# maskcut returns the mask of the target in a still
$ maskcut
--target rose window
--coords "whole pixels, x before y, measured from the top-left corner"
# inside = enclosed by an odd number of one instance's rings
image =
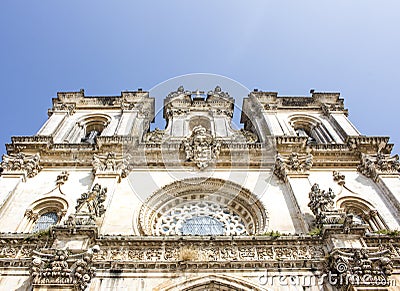
[[[156,223],[156,234],[159,235],[244,235],[248,234],[241,217],[227,207],[223,207],[215,203],[209,202],[199,202],[193,201],[192,203],[188,203],[173,208],[159,218]]]
[[[222,179],[197,177],[176,181],[159,189],[144,202],[138,214],[138,223],[140,234],[147,235],[165,236],[182,235],[200,236],[205,235],[243,236],[264,233],[267,228],[268,219],[267,212],[258,197],[240,185]]]

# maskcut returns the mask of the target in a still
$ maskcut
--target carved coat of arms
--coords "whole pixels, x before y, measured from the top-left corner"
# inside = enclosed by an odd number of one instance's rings
[[[220,150],[220,143],[215,140],[207,131],[203,126],[200,125],[193,128],[191,136],[185,139],[183,143],[187,161],[194,161],[198,168],[204,169],[218,157]]]

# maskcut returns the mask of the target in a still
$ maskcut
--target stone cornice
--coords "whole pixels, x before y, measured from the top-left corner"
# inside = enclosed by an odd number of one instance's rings
[[[86,96],[83,89],[76,92],[57,92],[57,98],[52,98],[53,106],[49,111],[49,115],[55,112],[64,112],[71,114],[80,109],[90,110],[100,109],[129,111],[130,110],[137,111],[148,118],[153,118],[154,114],[154,98],[149,97],[149,92],[143,91],[140,89],[137,91],[131,91],[121,92],[121,96]]]
[[[299,109],[316,110],[324,112],[329,111],[342,112],[347,114],[347,111],[344,107],[344,99],[340,98],[340,93],[322,92],[313,92],[311,97],[303,96],[302,97],[296,96],[278,96],[278,92],[265,92],[256,90],[250,93],[249,98],[253,97],[260,102],[264,110],[283,110],[288,109],[292,110],[294,108]]]

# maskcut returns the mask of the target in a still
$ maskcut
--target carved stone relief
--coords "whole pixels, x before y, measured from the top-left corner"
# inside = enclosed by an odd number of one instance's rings
[[[106,198],[107,188],[102,188],[100,184],[95,184],[92,189],[92,190],[81,194],[81,197],[77,199],[76,211],[76,215],[75,219],[81,220],[83,221],[75,221],[76,224],[93,224],[94,217],[100,217],[104,214],[106,210],[103,204]],[[75,217],[70,217],[72,218],[67,218],[71,221],[68,223],[72,223],[71,220]],[[89,222],[84,221],[82,220],[86,220]]]
[[[143,138],[146,143],[151,143],[158,144],[162,142],[165,134],[165,131],[163,130],[158,129],[160,128],[155,128],[155,130],[147,133],[145,134],[144,138]]]
[[[400,168],[400,164],[399,157],[397,154],[391,157],[386,154],[379,153],[375,155],[371,155],[363,154],[361,156],[361,163],[358,169],[361,173],[375,181],[377,180],[380,174],[399,174]]]
[[[80,254],[71,255],[67,250],[54,250],[52,254],[37,252],[35,250],[32,259],[32,263],[30,269],[30,275],[34,286],[48,285],[59,286],[71,285],[78,290],[85,290],[90,283],[91,279],[95,276],[95,269],[92,265],[93,253],[98,252],[99,251],[98,247],[94,247],[87,252]]]
[[[301,154],[294,152],[287,156],[283,156],[280,154],[277,155],[276,158],[274,173],[279,179],[286,181],[287,175],[292,174],[307,174],[311,168],[313,163],[313,156],[310,154]]]
[[[31,155],[27,155],[23,153],[16,153],[18,154],[3,155],[3,160],[1,163],[1,167],[4,173],[22,172],[26,172],[27,177],[31,178],[37,175],[42,168],[39,164],[40,160],[40,154]]]
[[[192,135],[183,141],[183,145],[186,157],[185,156],[186,161],[193,161],[199,169],[205,169],[218,158],[220,151],[221,144],[212,137],[203,126],[200,125],[193,128]]]
[[[326,224],[338,224],[342,217],[343,217],[343,213],[341,213],[333,207],[334,203],[333,200],[336,196],[333,192],[331,188],[327,191],[320,189],[318,184],[316,183],[311,187],[311,191],[309,193],[309,197],[310,201],[308,205],[316,218],[316,225],[320,226]]]
[[[93,161],[92,163],[94,171],[96,175],[101,174],[118,174],[121,178],[125,178],[128,174],[127,164],[127,160],[113,152],[110,152],[105,155],[100,155],[94,154]]]
[[[392,273],[393,267],[393,263],[390,257],[388,250],[372,253],[365,249],[350,249],[348,250],[335,250],[330,255],[328,266],[330,273],[330,283],[337,287],[345,287],[350,285],[375,287],[376,286],[384,286],[388,284],[388,278]]]

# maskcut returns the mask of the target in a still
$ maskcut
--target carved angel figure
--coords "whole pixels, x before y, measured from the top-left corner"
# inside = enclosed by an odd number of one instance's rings
[[[98,217],[102,216],[104,214],[105,210],[103,203],[105,201],[106,197],[107,188],[102,188],[99,184],[95,184],[90,192],[81,193],[81,197],[77,199],[76,211],[77,213],[82,212],[89,213],[94,215]]]

